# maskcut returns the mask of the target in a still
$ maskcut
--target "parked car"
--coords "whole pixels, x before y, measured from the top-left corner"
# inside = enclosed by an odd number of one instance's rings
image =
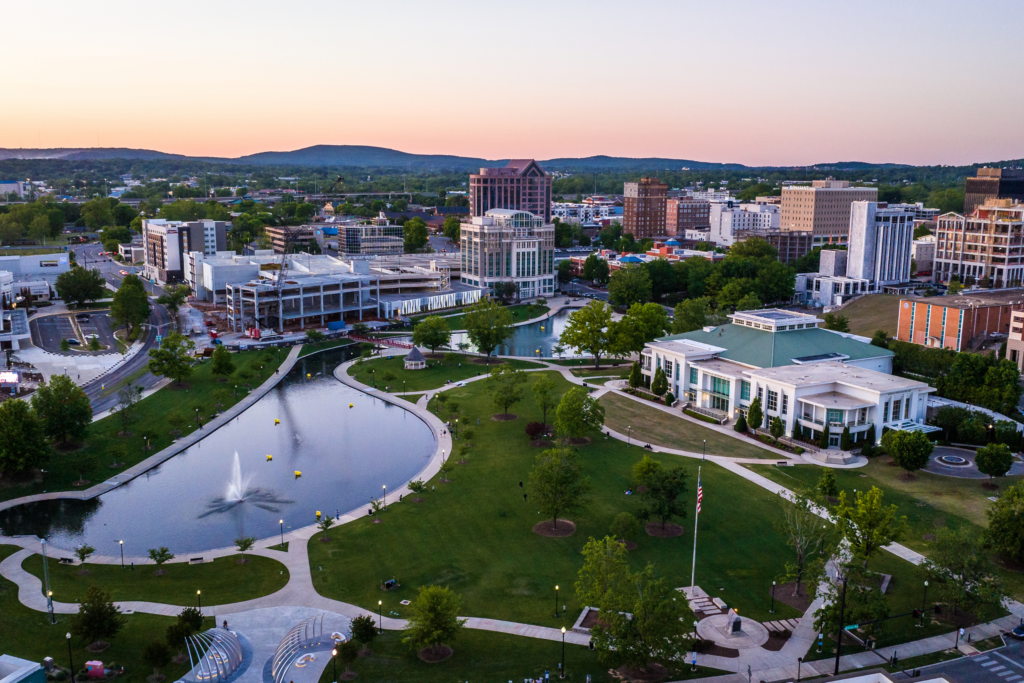
[[[1009,632],[1010,636],[1018,640],[1024,640],[1024,625],[1019,625]]]
[[[80,345],[80,341],[76,338],[69,338],[65,341],[71,346],[76,346]]]

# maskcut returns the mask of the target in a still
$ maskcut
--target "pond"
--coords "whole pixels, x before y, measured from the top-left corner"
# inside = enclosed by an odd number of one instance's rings
[[[542,358],[560,357],[565,358],[577,358],[582,356],[568,347],[560,356],[554,353],[554,347],[558,345],[558,341],[568,322],[569,315],[573,310],[563,309],[562,310],[538,322],[515,327],[511,338],[496,350],[497,355]],[[451,340],[452,347],[456,348],[458,344],[464,342],[470,344],[469,351],[476,350],[465,333],[453,333]]]
[[[353,352],[347,347],[304,357],[274,389],[238,417],[178,455],[128,483],[89,501],[61,500],[21,505],[0,513],[0,534],[35,534],[66,550],[88,542],[102,555],[118,555],[118,540],[124,540],[125,555],[146,555],[151,547],[167,546],[173,553],[191,553],[229,546],[240,536],[270,537],[280,532],[280,519],[286,531],[314,524],[317,510],[333,516],[367,504],[371,497],[380,497],[384,486],[393,491],[423,469],[436,448],[433,433],[419,418],[402,409],[339,383],[332,371]]]

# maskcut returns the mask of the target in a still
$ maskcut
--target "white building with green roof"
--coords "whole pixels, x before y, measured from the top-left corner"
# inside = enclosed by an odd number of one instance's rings
[[[816,316],[785,310],[773,309],[734,313],[728,323],[658,339],[646,345],[641,355],[641,369],[650,379],[659,367],[668,377],[669,390],[690,409],[728,422],[747,412],[753,399],[760,398],[766,425],[778,415],[784,424],[787,436],[800,432],[817,438],[827,422],[835,446],[844,428],[849,427],[853,440],[863,439],[872,424],[876,426],[876,440],[881,438],[882,428],[930,430],[925,424],[927,395],[934,390],[925,383],[892,376],[892,351],[872,345],[862,337],[822,329]]]

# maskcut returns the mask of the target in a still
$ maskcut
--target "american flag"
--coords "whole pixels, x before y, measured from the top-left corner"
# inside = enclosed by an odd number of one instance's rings
[[[701,511],[701,503],[703,494],[702,493],[702,487],[700,477],[698,479],[697,499],[696,512],[699,514]]]

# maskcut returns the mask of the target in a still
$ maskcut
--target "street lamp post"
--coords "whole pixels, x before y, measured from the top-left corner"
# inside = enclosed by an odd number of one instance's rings
[[[51,621],[49,622],[52,624],[56,624],[55,614],[54,614],[52,598],[53,594],[52,590],[47,590],[47,597],[48,609]]]
[[[561,628],[562,638],[562,660],[560,668],[560,678],[563,679],[565,678],[565,639],[566,629],[564,626]]]
[[[631,444],[631,426],[627,426],[627,448],[629,448]]]
[[[71,679],[71,683],[74,683],[75,677],[75,670],[73,662],[73,657],[71,643],[71,634],[69,631],[66,635],[66,639],[68,644],[69,656],[69,660]]]
[[[555,602],[554,615],[556,618],[559,616],[557,608],[558,602],[558,597],[559,587],[557,584],[555,587]]]
[[[202,614],[201,599],[201,591],[197,589],[197,596],[198,606],[200,614]]]
[[[703,440],[702,451],[702,462],[706,461],[705,460],[706,452],[706,439]]]
[[[918,626],[923,628],[924,622],[925,607],[927,602],[927,595],[928,581],[924,580],[924,592],[921,611],[921,618],[920,622]]]
[[[773,580],[772,585],[771,602],[771,606],[770,613],[774,613],[774,596],[776,585],[776,581]]]
[[[120,553],[121,557],[121,568],[124,569],[123,545],[123,540],[119,540]]]
[[[333,679],[336,683],[337,680],[336,667],[336,658],[338,653],[337,648],[333,648],[331,652],[332,656],[333,674]]]
[[[283,519],[279,519],[280,528],[281,542],[282,550],[283,548],[284,543],[283,536]]]
[[[382,501],[384,509],[386,509],[386,485],[382,485],[383,492]]]
[[[383,633],[382,609],[382,600],[378,600],[379,614],[379,633]]]

